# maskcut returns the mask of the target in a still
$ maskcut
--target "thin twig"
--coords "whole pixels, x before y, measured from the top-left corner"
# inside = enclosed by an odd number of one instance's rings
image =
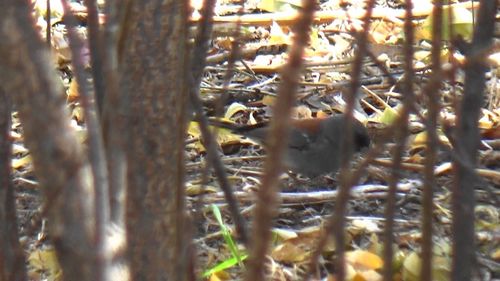
[[[453,220],[452,228],[453,238],[453,255],[451,280],[465,281],[473,279],[472,275],[475,264],[474,219],[475,197],[474,188],[478,182],[478,178],[473,169],[476,166],[480,135],[478,125],[480,109],[483,102],[486,82],[485,78],[486,66],[483,60],[474,59],[467,62],[465,69],[465,83],[463,100],[458,114],[457,145],[456,149],[458,154],[468,165],[455,161],[455,182],[452,196]],[[495,24],[495,17],[497,13],[498,1],[482,0],[480,5],[472,43],[466,57],[471,58],[491,45]]]
[[[95,281],[105,280],[108,275],[106,272],[110,267],[110,262],[109,258],[106,254],[106,226],[109,222],[109,189],[107,169],[107,164],[104,149],[104,144],[95,106],[87,81],[85,73],[85,67],[82,55],[83,42],[76,32],[75,28],[77,22],[75,17],[70,10],[69,5],[66,0],[61,2],[63,6],[67,21],[68,35],[74,68],[74,72],[79,88],[80,99],[85,115],[87,127],[89,147],[88,146],[89,156],[94,181],[93,183],[95,191],[95,228],[96,266]]]
[[[197,28],[198,32],[195,39],[195,43],[192,51],[191,66],[191,74],[189,78],[191,86],[189,90],[189,97],[191,104],[193,110],[199,123],[202,139],[207,149],[207,155],[208,163],[212,165],[215,173],[219,181],[220,186],[224,193],[229,206],[230,213],[233,219],[241,241],[246,245],[248,241],[248,232],[244,221],[239,211],[238,203],[232,193],[232,189],[227,177],[224,167],[220,159],[217,155],[217,148],[215,140],[208,127],[208,122],[203,112],[202,103],[199,94],[200,84],[204,67],[206,64],[206,55],[208,48],[208,41],[212,27],[213,10],[215,5],[215,0],[205,0],[202,12],[202,19],[199,23]]]
[[[395,130],[397,140],[397,144],[394,153],[391,175],[389,182],[389,190],[387,196],[387,203],[384,216],[386,220],[384,231],[384,262],[383,277],[385,281],[389,281],[393,280],[393,256],[394,230],[394,217],[396,205],[396,200],[397,184],[401,176],[402,158],[405,146],[408,130],[409,111],[414,102],[413,85],[414,72],[413,69],[413,40],[412,5],[412,0],[406,0],[406,14],[404,27],[405,35],[404,51],[405,55],[405,74],[403,82],[403,109],[400,116],[396,122],[399,129]]]
[[[273,118],[270,124],[270,132],[266,142],[269,146],[269,153],[264,164],[264,168],[266,172],[262,179],[262,184],[257,193],[258,199],[254,214],[255,218],[250,251],[250,257],[247,271],[244,280],[248,281],[261,280],[265,280],[265,265],[266,257],[270,243],[272,222],[275,213],[277,202],[277,188],[279,181],[279,176],[283,167],[282,160],[285,152],[289,129],[291,108],[295,100],[302,64],[302,59],[305,47],[309,39],[309,33],[310,27],[313,21],[313,16],[317,6],[316,0],[304,0],[301,12],[298,18],[294,29],[295,33],[294,41],[289,52],[289,58],[281,74],[282,82],[278,89],[278,98],[273,109]]]
[[[440,106],[440,91],[442,75],[441,64],[440,60],[442,44],[443,0],[438,0],[434,2],[432,34],[431,61],[432,76],[424,89],[424,95],[426,93],[428,113],[425,121],[427,134],[427,139],[425,151],[425,167],[423,172],[424,182],[422,200],[422,240],[421,255],[422,265],[420,275],[422,280],[432,280],[432,241],[433,231],[432,227],[433,217],[433,196],[436,185],[434,169],[437,159],[438,136],[437,133],[437,122]]]

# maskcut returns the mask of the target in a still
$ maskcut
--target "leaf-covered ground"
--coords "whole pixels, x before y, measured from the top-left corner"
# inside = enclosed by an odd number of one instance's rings
[[[246,3],[241,19],[241,26],[237,26],[238,1],[219,1],[216,7],[214,31],[201,90],[207,115],[214,117],[220,96],[224,94],[222,116],[226,121],[241,124],[253,124],[265,121],[272,117],[271,107],[276,98],[280,68],[287,60],[287,49],[293,38],[293,20],[301,1],[281,0],[253,0]],[[374,144],[384,142],[385,146],[369,164],[353,189],[347,217],[347,259],[349,280],[380,280],[382,237],[384,222],[385,197],[391,172],[390,167],[394,145],[393,132],[387,130],[401,112],[401,92],[371,59],[365,59],[355,117],[368,128]],[[304,58],[304,66],[293,118],[320,118],[344,111],[344,95],[350,80],[350,67],[356,47],[352,30],[360,30],[364,1],[352,0],[339,7],[338,1],[322,1],[310,37]],[[403,159],[402,174],[398,188],[395,228],[395,268],[398,280],[417,280],[420,266],[419,254],[421,235],[421,199],[426,138],[425,127],[419,115],[426,116],[424,87],[428,81],[430,25],[429,18],[432,4],[420,1],[414,22],[416,27],[415,79],[414,83],[418,114],[411,114],[409,124],[410,131]],[[281,203],[275,218],[274,238],[268,263],[268,273],[276,280],[298,280],[314,250],[323,225],[333,211],[338,183],[335,175],[310,179],[284,173],[281,183]],[[246,255],[242,246],[236,253],[231,249],[226,227],[230,230],[233,226],[215,176],[209,171],[204,183],[205,152],[197,123],[190,123],[186,148],[188,201],[196,227],[196,244],[200,273],[211,279],[240,279],[243,267],[235,258],[245,259]],[[500,178],[500,88],[498,81],[499,53],[491,55],[485,100],[479,124],[482,138],[478,169],[481,180],[476,188],[476,235],[478,247],[479,274],[482,280],[500,279],[500,217],[498,205]],[[11,136],[15,141],[12,165],[17,194],[17,208],[23,244],[29,258],[30,277],[34,280],[55,279],[60,274],[44,230],[43,210],[37,181],[33,174],[29,153],[23,146],[22,129],[15,113]],[[447,281],[451,260],[451,193],[453,182],[450,149],[453,145],[452,132],[456,117],[454,105],[459,101],[463,90],[463,74],[459,69],[455,74],[455,82],[443,81],[439,100],[440,112],[438,131],[442,145],[438,150],[438,161],[434,169],[437,180],[434,201],[434,279]],[[265,150],[252,140],[220,128],[216,134],[222,157],[245,219],[251,220],[256,190],[259,186]],[[404,12],[399,0],[376,6],[369,33],[370,53],[390,72],[393,79],[400,80],[403,74],[402,29]],[[67,89],[68,105],[75,128],[85,142],[85,121],[78,100],[78,87],[72,78],[71,63],[61,10],[52,3],[52,46],[54,62]],[[472,11],[470,2],[452,4],[455,20],[453,29],[467,39],[472,35]],[[322,277],[332,278],[335,249],[332,242],[326,247],[321,261]],[[236,39],[243,59],[237,61],[231,81],[225,81],[230,51]],[[45,36],[44,8],[38,2],[33,13],[37,20],[41,35]],[[464,58],[458,53],[451,54],[445,49],[442,54],[444,66],[449,66]],[[366,151],[355,155],[352,165],[356,167],[364,159]],[[194,2],[193,23],[198,18],[200,5]],[[75,1],[73,9],[85,16],[85,9]],[[220,222],[216,219],[213,203],[221,213]],[[82,24],[81,35],[85,36],[86,30]],[[237,27],[240,34],[235,37]]]

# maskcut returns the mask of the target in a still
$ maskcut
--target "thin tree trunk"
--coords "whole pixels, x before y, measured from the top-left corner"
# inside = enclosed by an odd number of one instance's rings
[[[15,203],[14,188],[11,175],[11,164],[12,145],[10,140],[11,120],[11,111],[12,109],[10,100],[2,88],[0,88],[0,250],[0,280],[3,281],[17,280],[15,281],[27,280],[24,255],[21,247],[19,241]]]
[[[130,268],[133,280],[184,280],[187,261],[187,246],[189,242],[189,234],[184,233],[185,226],[184,195],[183,185],[184,179],[184,147],[186,120],[185,110],[187,101],[186,83],[187,51],[187,12],[186,1],[170,0],[166,1],[148,0],[133,3],[131,15],[127,20],[130,27],[125,38],[121,79],[120,83],[122,96],[120,100],[123,104],[126,128],[129,135],[125,137],[125,143],[128,166],[127,175],[127,191],[126,222],[128,235]]]
[[[25,142],[30,151],[33,161],[36,175],[39,179],[44,196],[45,213],[48,218],[48,230],[55,247],[66,280],[94,280],[94,266],[93,259],[95,255],[91,240],[93,234],[94,218],[92,179],[91,170],[83,152],[82,146],[71,128],[62,88],[55,71],[46,46],[41,40],[35,30],[28,1],[11,0],[0,3],[0,35],[2,39],[0,45],[0,82],[17,107],[23,125]]]
[[[451,280],[463,281],[473,279],[474,269],[477,268],[476,256],[474,212],[475,206],[475,187],[478,183],[478,176],[474,170],[477,165],[478,151],[480,140],[480,133],[478,125],[481,106],[484,100],[484,94],[486,86],[486,76],[487,66],[482,57],[478,55],[492,44],[493,40],[495,24],[495,17],[497,13],[498,1],[488,1],[482,0],[480,4],[480,8],[478,12],[478,21],[474,31],[474,37],[467,54],[468,62],[465,68],[465,80],[464,93],[458,116],[457,131],[457,144],[456,151],[462,161],[454,161],[455,177],[455,187],[453,191],[453,219],[452,223],[453,237],[453,255]]]

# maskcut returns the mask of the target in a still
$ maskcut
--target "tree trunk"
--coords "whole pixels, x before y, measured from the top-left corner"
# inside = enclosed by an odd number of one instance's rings
[[[127,225],[130,266],[133,280],[185,280],[186,246],[189,242],[189,237],[184,233],[184,147],[186,120],[185,110],[187,101],[186,83],[187,53],[187,10],[186,1],[169,0],[165,1],[149,0],[134,3],[128,20],[130,28],[126,35],[121,78],[122,106],[128,134],[125,145],[128,166],[127,177],[128,182],[127,191],[126,224]]]
[[[11,123],[11,111],[12,109],[10,100],[6,95],[3,89],[0,86],[0,250],[0,281],[5,281],[14,280],[18,281],[27,280],[24,254],[19,242],[18,230],[15,204],[14,187],[12,182],[11,169],[11,165],[12,145],[10,137]]]
[[[27,1],[19,1],[11,0],[0,3],[0,38],[0,82],[17,107],[24,130],[24,138],[33,160],[35,171],[45,198],[45,209],[48,219],[48,230],[55,247],[66,280],[93,280],[95,251],[92,243],[94,220],[92,177],[82,146],[71,128],[60,81],[57,77],[46,46],[41,40],[34,27]]]

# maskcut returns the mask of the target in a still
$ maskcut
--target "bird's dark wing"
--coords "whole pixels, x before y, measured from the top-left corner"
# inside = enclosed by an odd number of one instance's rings
[[[312,136],[308,134],[294,130],[290,132],[289,139],[289,147],[290,149],[303,150],[308,149],[312,143],[314,143],[315,139],[314,136]]]

